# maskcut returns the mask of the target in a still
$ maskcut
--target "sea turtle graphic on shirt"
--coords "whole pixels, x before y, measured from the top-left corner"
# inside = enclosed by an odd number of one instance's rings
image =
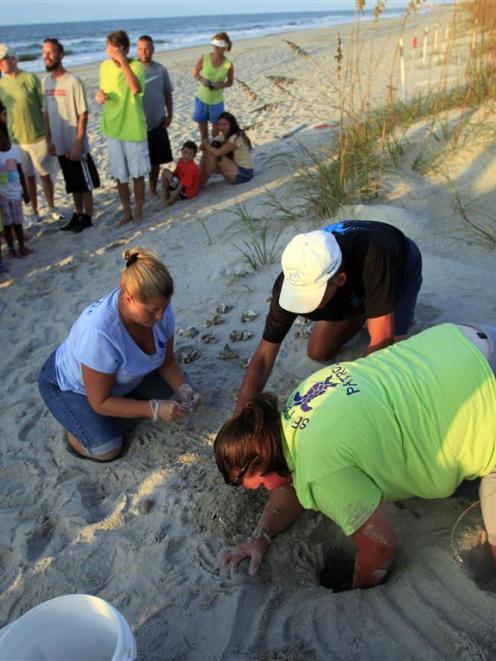
[[[307,392],[302,395],[298,392],[295,393],[293,397],[293,406],[296,405],[300,406],[301,410],[305,412],[313,410],[309,403],[317,397],[325,393],[329,388],[336,388],[339,384],[333,380],[333,375],[331,375],[322,381],[319,381],[313,384]]]

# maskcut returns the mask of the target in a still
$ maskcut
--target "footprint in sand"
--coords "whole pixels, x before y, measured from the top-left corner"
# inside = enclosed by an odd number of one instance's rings
[[[27,440],[30,433],[36,426],[40,418],[43,413],[43,410],[37,412],[26,422],[22,425],[18,433],[18,437],[21,442],[25,442]]]
[[[28,561],[33,562],[37,561],[42,556],[45,549],[50,542],[54,534],[56,523],[48,517],[42,524],[39,529],[34,532],[28,539],[27,544],[27,552],[26,554]]]
[[[415,310],[415,315],[418,320],[422,322],[431,322],[441,314],[441,310],[435,306],[429,304],[423,303],[417,303]]]
[[[104,488],[101,484],[95,481],[90,481],[83,479],[78,482],[77,489],[80,495],[81,503],[87,513],[86,521],[89,524],[97,522],[103,519],[107,515],[102,504],[106,496]]]

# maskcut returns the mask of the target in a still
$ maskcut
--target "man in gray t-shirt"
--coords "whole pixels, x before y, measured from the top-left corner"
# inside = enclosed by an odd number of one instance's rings
[[[64,51],[63,45],[56,39],[45,39],[42,52],[48,75],[42,80],[42,88],[45,100],[44,111],[47,142],[51,153],[57,156],[64,178],[67,192],[72,194],[74,202],[74,211],[69,222],[60,229],[78,233],[92,225],[93,190],[100,185],[98,174],[90,153],[86,132],[88,110],[83,83],[76,77],[64,69],[62,62]]]
[[[173,161],[167,129],[171,122],[173,113],[172,86],[166,68],[157,62],[153,61],[154,46],[152,38],[146,34],[137,39],[137,55],[139,60],[144,66],[146,70],[146,83],[144,95],[144,108],[148,131],[148,142],[151,166],[150,177],[150,191],[152,195],[156,195],[158,177],[161,164]]]

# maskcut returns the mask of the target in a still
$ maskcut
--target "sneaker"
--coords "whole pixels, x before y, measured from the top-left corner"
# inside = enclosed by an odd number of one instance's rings
[[[52,220],[56,221],[63,220],[65,216],[54,207],[55,208],[49,209],[49,210],[48,214]]]
[[[73,232],[78,233],[82,232],[85,229],[92,226],[92,221],[91,216],[82,213],[76,225],[72,229]]]
[[[34,226],[32,225],[38,224],[42,222],[38,212],[34,212],[30,215],[25,217],[23,224],[24,228],[24,229],[28,229],[32,227]]]
[[[16,258],[20,258],[21,257],[19,253],[17,252],[15,248],[9,248],[9,253],[10,257]]]
[[[74,212],[71,218],[68,223],[58,229],[62,230],[60,231],[68,231],[72,230],[76,227],[79,222],[81,216],[78,214]]]

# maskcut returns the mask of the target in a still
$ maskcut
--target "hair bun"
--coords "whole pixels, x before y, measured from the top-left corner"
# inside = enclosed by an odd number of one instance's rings
[[[135,249],[130,249],[132,250],[126,250],[123,254],[123,258],[126,262],[126,267],[128,267],[135,263],[138,260],[139,256],[139,251]]]

